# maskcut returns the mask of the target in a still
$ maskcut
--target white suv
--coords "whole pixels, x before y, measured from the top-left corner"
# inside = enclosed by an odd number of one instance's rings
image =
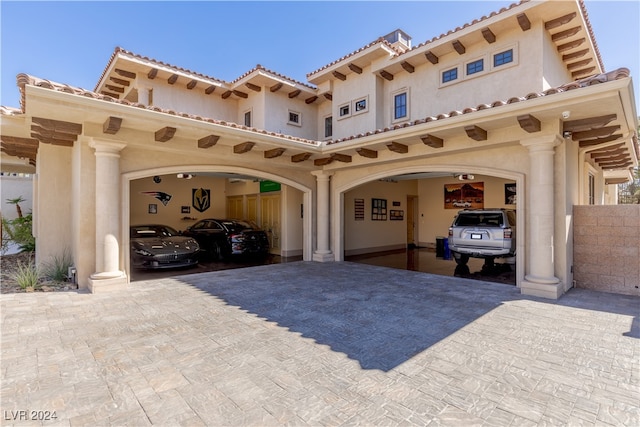
[[[494,258],[505,258],[505,262],[509,264],[515,264],[516,240],[516,211],[508,209],[466,209],[458,212],[449,230],[448,245],[453,257],[458,265],[466,265],[470,257],[481,258],[493,263]]]

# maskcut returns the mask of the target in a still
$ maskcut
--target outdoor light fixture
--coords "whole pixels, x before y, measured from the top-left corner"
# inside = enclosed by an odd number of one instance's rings
[[[471,180],[472,180],[475,178],[474,175],[470,174],[460,174],[457,176],[460,181]]]
[[[176,175],[178,179],[192,179],[193,177],[193,175],[188,173],[179,173]]]

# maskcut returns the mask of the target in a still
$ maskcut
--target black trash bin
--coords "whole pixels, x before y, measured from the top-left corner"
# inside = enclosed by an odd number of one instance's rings
[[[437,237],[436,238],[436,257],[441,258],[443,258],[445,253],[444,243],[445,237],[439,236]]]

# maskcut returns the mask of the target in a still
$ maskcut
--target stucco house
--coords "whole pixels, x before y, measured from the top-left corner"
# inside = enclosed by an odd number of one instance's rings
[[[630,169],[638,165],[637,113],[628,69],[605,70],[582,0],[520,2],[414,46],[409,35],[398,29],[308,74],[304,83],[258,65],[230,83],[116,47],[93,91],[22,74],[16,77],[22,105],[1,108],[2,161],[19,158],[34,170],[34,234],[37,239],[37,259],[42,262],[66,249],[72,253],[79,286],[97,292],[129,286],[129,225],[156,221],[181,229],[205,217],[240,217],[253,220],[269,231],[273,254],[318,262],[342,261],[348,255],[433,244],[448,228],[458,209],[445,199],[445,189],[468,184],[479,191],[469,202],[476,206],[516,208],[519,227],[515,282],[523,293],[556,299],[572,286],[572,212],[575,205],[616,203],[615,184],[631,180]]]

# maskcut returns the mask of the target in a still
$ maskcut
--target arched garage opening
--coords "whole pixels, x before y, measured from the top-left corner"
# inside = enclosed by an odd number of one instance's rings
[[[524,207],[525,194],[523,174],[480,167],[456,165],[418,166],[391,169],[369,174],[356,179],[342,178],[336,173],[334,200],[336,221],[339,225],[334,229],[333,242],[337,259],[374,264],[438,274],[487,279],[515,284],[524,278],[524,244],[525,240]],[[448,237],[448,230],[454,218],[461,209],[475,209],[480,208],[496,208],[515,209],[518,225],[516,262],[502,275],[498,269],[493,271],[497,276],[492,279],[483,268],[484,260],[472,258],[469,262],[470,274],[461,274],[453,258],[438,257],[438,244]]]
[[[168,269],[162,272],[162,276],[208,271],[212,268],[235,268],[263,263],[283,262],[302,259],[309,260],[312,256],[312,244],[310,233],[312,220],[311,211],[311,189],[288,178],[271,173],[233,166],[211,165],[184,165],[150,169],[122,174],[122,253],[121,265],[125,265],[128,277],[133,281],[149,275],[149,270],[134,269],[131,264],[131,250],[129,230],[132,225],[149,224],[164,224],[182,232],[202,219],[242,219],[255,223],[269,235],[269,256],[261,259],[244,259],[242,263],[237,259],[225,259],[223,264],[211,265],[207,260],[195,269]]]

